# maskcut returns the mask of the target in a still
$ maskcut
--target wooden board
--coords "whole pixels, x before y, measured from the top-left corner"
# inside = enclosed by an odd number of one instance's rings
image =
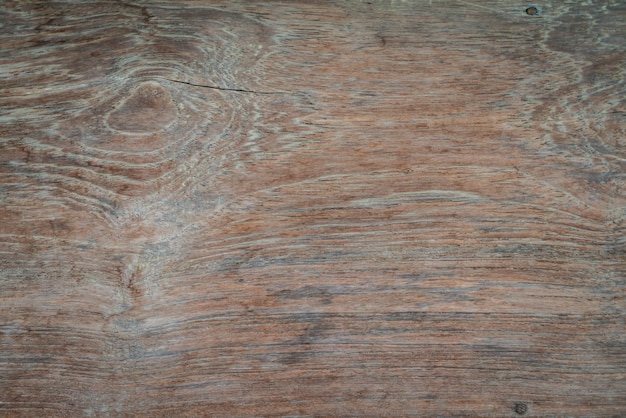
[[[519,1],[265,1],[41,2],[4,0],[0,6],[0,331],[0,415],[5,416],[622,416],[626,414],[626,200],[625,196],[626,128],[625,112],[626,4],[622,1],[551,1],[533,6]]]

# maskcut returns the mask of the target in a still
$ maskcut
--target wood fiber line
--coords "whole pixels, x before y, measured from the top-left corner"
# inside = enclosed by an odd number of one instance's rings
[[[484,0],[263,2],[204,0],[137,2],[5,1],[0,5],[0,416],[620,416],[626,414],[626,119],[626,5],[622,0],[535,3]]]

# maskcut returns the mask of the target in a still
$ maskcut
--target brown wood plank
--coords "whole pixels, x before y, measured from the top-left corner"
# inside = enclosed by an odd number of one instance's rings
[[[0,416],[520,416],[621,416],[626,414],[626,278],[625,115],[626,4],[622,1],[554,1],[533,5],[515,1],[265,1],[41,2],[4,0],[0,5]]]

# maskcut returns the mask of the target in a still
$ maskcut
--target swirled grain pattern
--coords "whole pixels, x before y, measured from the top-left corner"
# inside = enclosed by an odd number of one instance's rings
[[[207,0],[137,2],[5,1],[0,4],[0,416],[519,416],[619,416],[626,413],[626,204],[625,189],[626,5],[619,0],[535,4],[490,0],[260,2]]]

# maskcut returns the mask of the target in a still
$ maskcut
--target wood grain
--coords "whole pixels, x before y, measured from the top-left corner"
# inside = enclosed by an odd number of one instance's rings
[[[4,0],[0,6],[0,290],[0,416],[621,416],[626,414],[626,134],[625,111],[626,5],[623,1],[547,2],[528,15],[526,2],[485,0],[252,2],[248,1],[40,2]]]

